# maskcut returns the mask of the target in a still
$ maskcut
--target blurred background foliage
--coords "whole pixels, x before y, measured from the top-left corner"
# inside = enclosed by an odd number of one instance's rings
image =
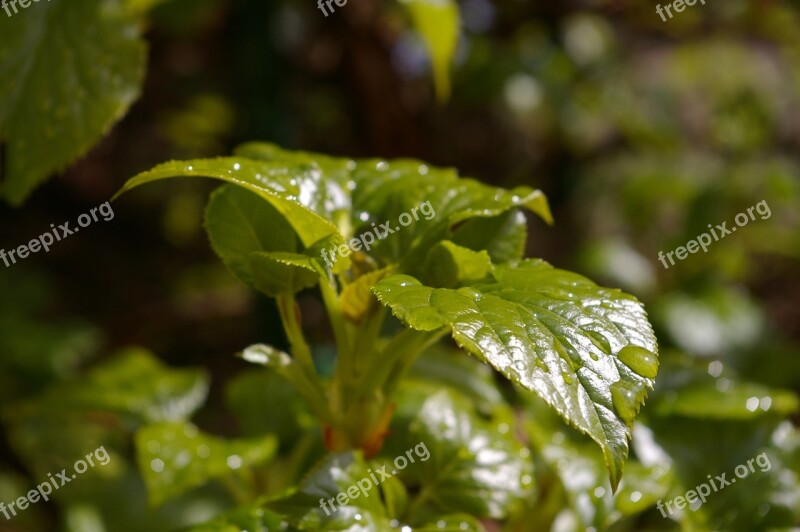
[[[664,23],[649,3],[620,0],[553,2],[466,0],[460,3],[461,29],[447,82],[438,64],[435,89],[426,38],[400,3],[352,0],[326,18],[309,0],[175,0],[130,2],[139,10],[152,9],[142,23],[151,50],[142,94],[121,122],[88,155],[33,193],[21,209],[0,204],[0,246],[9,249],[107,200],[132,175],[167,159],[220,155],[244,140],[261,139],[292,147],[345,156],[416,157],[501,186],[532,185],[548,194],[557,223],[553,229],[531,219],[528,254],[635,294],[646,303],[660,340],[662,370],[636,428],[632,455],[616,498],[611,495],[601,455],[588,440],[568,429],[536,400],[522,399],[470,364],[457,370],[433,357],[419,372],[446,387],[453,373],[470,376],[456,380],[479,409],[505,412],[514,404],[535,464],[535,492],[506,524],[507,530],[768,530],[800,525],[800,445],[796,393],[800,391],[800,159],[800,13],[795,2],[731,0],[698,4]],[[0,530],[157,531],[204,521],[248,498],[247,491],[272,492],[291,485],[321,453],[321,443],[300,403],[273,377],[231,356],[253,342],[285,343],[273,305],[242,288],[210,252],[200,220],[211,184],[177,183],[137,193],[114,205],[116,216],[9,268],[0,266],[0,454],[0,500],[7,502],[103,442],[113,458],[109,466],[90,470],[85,479],[8,522],[0,520]],[[214,451],[203,471],[179,471],[180,480],[155,496],[137,472],[134,436],[141,427]],[[710,497],[702,509],[663,519],[654,506],[767,450],[773,468]],[[764,199],[773,213],[665,270],[656,258]],[[323,363],[333,357],[324,314],[314,296],[301,296],[306,327]],[[230,456],[241,457],[256,473],[223,474]],[[223,530],[221,523],[250,523],[254,516],[238,514],[202,530]],[[137,450],[144,470],[149,462],[146,443]],[[273,412],[259,405],[287,405]]]

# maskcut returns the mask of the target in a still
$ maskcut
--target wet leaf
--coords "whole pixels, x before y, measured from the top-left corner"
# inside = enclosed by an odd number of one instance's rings
[[[569,422],[592,437],[603,449],[613,488],[617,487],[628,450],[631,424],[653,382],[652,376],[657,370],[656,341],[641,304],[634,298],[619,291],[601,288],[580,275],[555,269],[540,260],[527,260],[518,264],[495,267],[492,280],[456,290],[426,287],[411,276],[396,275],[382,281],[373,289],[380,301],[391,308],[394,314],[412,328],[429,332],[447,326],[459,345],[480,360],[489,364],[511,380],[543,398]]]
[[[368,532],[374,530],[386,530],[390,528],[378,487],[372,482],[369,469],[360,454],[347,453],[329,455],[310,473],[304,478],[300,485],[287,493],[268,502],[266,506],[275,512],[285,517],[289,523],[301,530],[318,530],[322,531],[345,530],[356,532]],[[363,482],[364,490],[359,489],[359,481]],[[341,499],[336,501],[337,496]]]
[[[413,449],[414,464],[399,472],[402,479],[420,487],[418,493],[411,500],[408,518],[417,520],[455,512],[463,512],[474,516],[500,518],[506,517],[527,497],[531,495],[533,470],[528,451],[515,440],[511,425],[505,420],[483,420],[477,414],[471,401],[457,391],[418,381],[411,381],[402,386],[398,394],[398,412],[391,428],[399,435],[391,437],[384,455],[395,453],[400,456]]]

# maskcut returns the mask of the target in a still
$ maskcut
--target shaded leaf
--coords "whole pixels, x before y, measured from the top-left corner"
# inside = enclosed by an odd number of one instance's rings
[[[120,352],[78,379],[58,384],[39,397],[9,413],[18,416],[57,415],[64,412],[93,412],[106,411],[129,417],[140,423],[149,423],[163,421],[176,421],[186,419],[202,405],[206,398],[208,390],[208,379],[202,371],[190,369],[171,369],[164,366],[146,350],[132,348]]]
[[[449,70],[458,41],[460,26],[459,6],[454,0],[401,0],[402,4],[408,9],[415,27],[422,37],[428,49],[431,59],[437,96],[440,101],[448,99],[451,91]]]
[[[139,37],[138,22],[120,1],[113,0],[86,0],[67,2],[39,2],[31,5],[14,16],[0,16],[0,140],[8,143],[0,192],[11,204],[19,204],[50,174],[61,169],[83,154],[119,120],[138,95],[145,69],[145,45]]]
[[[247,436],[273,434],[277,436],[282,446],[288,448],[296,442],[305,426],[311,426],[311,415],[295,388],[287,381],[271,370],[259,368],[241,373],[228,383],[226,389],[226,403],[234,414],[243,433]],[[281,404],[281,408],[274,407]]]
[[[495,264],[523,259],[527,238],[527,221],[524,213],[517,209],[512,209],[498,216],[490,218],[477,218],[469,220],[454,228],[450,240],[456,244],[477,251],[486,250]]]
[[[225,513],[207,522],[189,527],[186,532],[276,532],[288,529],[287,525],[278,515],[263,508],[259,505],[249,507],[240,507]]]
[[[432,247],[427,254],[424,270],[426,274],[424,279],[426,283],[437,287],[450,288],[463,285],[471,281],[478,281],[484,278],[490,273],[492,266],[490,255],[485,251],[475,251],[459,246],[448,240],[444,240]]]
[[[235,440],[227,441],[217,437],[203,434],[191,423],[161,423],[142,428],[136,435],[137,461],[148,490],[149,499],[152,504],[158,505],[193,488],[203,485],[212,479],[234,475],[239,471],[269,461],[274,455],[277,448],[277,440],[271,436],[246,440]]]

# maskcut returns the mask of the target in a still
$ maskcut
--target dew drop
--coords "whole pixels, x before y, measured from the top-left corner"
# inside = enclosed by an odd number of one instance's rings
[[[465,287],[458,290],[460,294],[470,298],[471,299],[476,302],[481,300],[483,296],[482,293],[475,289],[470,287]]]
[[[658,362],[656,356],[649,351],[641,347],[633,345],[628,345],[619,352],[618,357],[620,360],[635,372],[643,377],[651,379],[657,377],[658,367]]]
[[[635,384],[630,384],[623,381],[618,381],[610,387],[613,407],[619,416],[628,424],[632,423],[638,411],[638,405],[641,392],[641,388]]]
[[[587,335],[592,343],[599,349],[604,353],[610,355],[612,351],[609,343],[605,336],[597,332],[593,331],[588,331]],[[594,352],[590,352],[590,356],[591,356],[593,360],[597,360],[598,356]]]

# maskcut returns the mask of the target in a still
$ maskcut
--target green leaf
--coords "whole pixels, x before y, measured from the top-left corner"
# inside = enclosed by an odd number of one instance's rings
[[[291,490],[286,494],[266,503],[268,508],[286,517],[289,522],[301,530],[330,531],[337,530],[360,531],[385,530],[389,529],[389,524],[381,498],[379,490],[371,480],[370,473],[360,453],[330,454],[310,473],[306,476],[298,487]],[[335,501],[338,495],[343,498],[341,504]],[[358,489],[360,480],[364,489]]]
[[[569,427],[565,427],[544,401],[534,396],[527,396],[525,400],[527,416],[527,429],[533,449],[551,469],[553,474],[559,479],[564,488],[569,506],[573,509],[583,529],[607,530],[620,519],[642,512],[653,507],[658,500],[666,496],[674,482],[666,463],[646,467],[636,460],[627,460],[625,477],[621,482],[619,492],[614,496],[606,477],[606,469],[602,455],[589,438]]]
[[[109,361],[97,366],[79,378],[52,386],[35,398],[3,410],[11,446],[30,468],[42,476],[72,464],[102,442],[113,456],[113,448],[124,449],[127,445],[132,431],[146,423],[186,419],[205,401],[208,389],[207,379],[203,371],[191,369],[174,370],[165,367],[154,357],[144,350],[128,349],[113,356]],[[94,470],[99,474],[108,474],[122,466],[122,459],[114,455],[108,466]]]
[[[142,428],[136,435],[137,463],[146,483],[151,504],[158,505],[191,489],[203,485],[212,479],[233,476],[253,466],[267,462],[273,457],[277,448],[277,440],[272,436],[243,440],[228,440],[200,433],[192,423],[161,423]]]
[[[404,260],[404,264],[419,266],[429,248],[438,241],[449,237],[452,229],[463,236],[462,229],[473,219],[494,219],[520,207],[530,210],[550,224],[552,219],[546,199],[540,191],[525,187],[506,190],[486,185],[470,179],[460,178],[455,170],[430,166],[420,161],[405,159],[389,161],[374,159],[352,160],[305,152],[286,150],[268,143],[249,143],[236,150],[237,155],[274,163],[318,168],[324,177],[323,182],[331,182],[344,199],[328,213],[346,241],[358,233],[374,231],[374,224],[386,224],[395,232],[382,239],[376,238],[376,244],[367,251],[387,264]],[[519,245],[519,218],[507,229],[480,226],[484,239],[493,234],[512,240],[497,248],[509,253]],[[403,227],[398,223],[402,214],[413,218]],[[409,252],[416,247],[417,253]]]
[[[259,368],[241,373],[229,382],[226,388],[226,403],[235,416],[243,434],[247,436],[270,434],[276,435],[282,445],[288,448],[294,444],[300,436],[304,427],[312,426],[316,424],[300,396],[291,384],[271,370]],[[274,405],[282,405],[281,408],[273,408]]]
[[[527,221],[525,215],[518,209],[512,209],[498,216],[490,218],[477,218],[466,221],[454,229],[450,240],[457,245],[477,251],[486,250],[489,254],[494,264],[498,264],[523,259],[527,238]]]
[[[723,377],[721,381],[711,382],[697,382],[671,390],[669,395],[658,402],[654,402],[652,411],[661,416],[679,415],[695,418],[741,420],[752,419],[768,414],[784,416],[797,412],[800,406],[797,396],[791,391],[774,389],[755,383],[737,382]]]
[[[685,523],[684,529],[707,530],[729,530],[733,532],[743,532],[751,530],[768,530],[795,525],[800,515],[800,484],[790,456],[785,455],[787,439],[798,441],[796,431],[790,423],[767,417],[751,420],[716,421],[708,419],[694,419],[680,416],[656,417],[648,421],[657,442],[672,461],[672,471],[679,482],[669,496],[673,498],[695,488],[724,473],[729,481],[737,480],[726,487],[717,482],[717,488],[696,511],[687,510],[680,514],[672,513],[671,517]],[[735,467],[747,467],[747,475],[739,479],[735,473]],[[747,465],[751,460],[752,470]]]
[[[120,352],[78,379],[53,386],[38,398],[12,411],[12,415],[32,416],[45,413],[53,415],[65,412],[94,412],[103,411],[116,413],[133,419],[140,423],[150,423],[162,421],[177,421],[186,419],[204,403],[208,392],[208,379],[202,370],[187,369],[173,370],[162,365],[155,357],[145,350],[132,348]]]
[[[13,204],[19,204],[50,174],[61,169],[86,152],[121,118],[138,95],[143,78],[146,58],[145,45],[139,37],[138,21],[119,0],[60,1],[33,3],[27,8],[9,6],[13,16],[0,14],[0,140],[7,143],[7,155],[0,194]]]
[[[389,274],[390,270],[388,268],[367,273],[359,277],[353,282],[345,286],[340,297],[341,306],[343,315],[350,321],[354,323],[361,323],[365,317],[369,315],[371,311],[381,308],[372,293],[371,288],[375,283]]]
[[[130,179],[117,196],[141,185],[160,180],[178,177],[204,177],[222,180],[253,192],[268,202],[286,218],[304,245],[309,246],[330,235],[338,233],[338,229],[330,220],[334,212],[347,207],[349,195],[344,190],[342,186],[331,180],[323,178],[319,169],[307,166],[263,161],[238,157],[225,157],[214,159],[200,159],[181,162],[170,162],[162,164],[147,172],[142,173]]]
[[[297,360],[286,353],[264,344],[256,344],[245,349],[241,356],[246,361],[268,367],[291,384],[306,401],[308,405],[320,419],[329,420],[331,416],[328,407],[328,401],[325,391],[318,381],[314,380],[303,368]]]
[[[226,185],[216,190],[210,197],[205,214],[205,225],[213,249],[235,276],[251,288],[256,283],[249,257],[256,252],[270,252],[274,251],[295,252],[298,248],[297,238],[290,224],[274,207],[255,194],[231,185]]]
[[[243,507],[227,512],[207,522],[189,527],[186,532],[275,532],[286,529],[286,524],[278,515],[263,508],[259,505]]]
[[[492,266],[490,255],[485,251],[473,251],[467,248],[459,246],[445,239],[432,247],[428,253],[424,268],[427,273],[425,279],[426,283],[437,287],[450,288],[458,286],[483,279],[490,273]]]
[[[284,150],[271,144],[251,143],[238,148],[234,157],[166,163],[130,179],[117,195],[143,184],[178,176],[204,176],[223,180],[253,192],[271,204],[293,229],[306,249],[304,254],[315,258],[323,250],[330,251],[360,235],[364,247],[358,265],[369,261],[371,270],[396,264],[399,270],[414,274],[422,267],[426,254],[437,243],[455,236],[473,246],[496,238],[500,240],[488,250],[504,260],[518,253],[524,229],[519,218],[507,218],[506,214],[523,208],[535,213],[551,224],[552,219],[546,199],[540,191],[525,186],[507,190],[488,186],[471,179],[460,178],[455,170],[431,167],[419,161],[405,159],[392,161],[339,159],[317,154]],[[223,213],[218,211],[235,208],[220,201],[213,209],[219,219],[213,238],[231,246],[218,249],[239,276],[251,277],[242,262],[244,252],[272,241],[263,239],[264,231],[274,233],[279,224],[253,206],[244,213]],[[334,253],[333,273],[343,273],[350,265],[349,254]],[[231,228],[238,221],[256,228],[255,233]],[[475,237],[468,239],[463,231],[466,226],[477,229]],[[485,224],[469,224],[473,219],[488,219]],[[299,250],[280,249],[286,253]]]
[[[399,474],[402,479],[420,487],[419,492],[410,504],[408,519],[429,519],[437,515],[459,512],[481,517],[505,518],[531,494],[533,470],[528,451],[515,440],[510,426],[506,420],[484,420],[477,416],[472,402],[457,391],[418,381],[409,381],[400,387],[397,400],[398,411],[392,425],[394,435],[390,436],[384,454],[391,452],[400,457],[408,449],[423,445],[427,458],[416,453],[416,464],[410,465]]]
[[[508,406],[495,382],[493,370],[485,365],[470,357],[464,357],[462,352],[451,347],[438,344],[424,352],[424,356],[419,357],[411,368],[410,377],[415,379],[428,381],[447,386],[470,398],[479,410],[483,413],[491,413],[496,407]]]
[[[408,9],[415,27],[424,40],[430,54],[436,88],[437,96],[440,101],[446,100],[449,96],[451,91],[449,69],[458,41],[460,25],[460,20],[458,4],[453,0],[401,0],[402,4]]]
[[[486,528],[475,518],[466,514],[455,514],[441,517],[433,520],[419,527],[412,529],[416,532],[484,532]]]
[[[743,381],[719,360],[702,361],[679,352],[672,352],[660,371],[658,385],[651,397],[650,413],[660,416],[682,416],[699,419],[720,420],[748,420],[766,416],[785,416],[797,412],[800,404],[794,392]]]
[[[320,273],[312,258],[306,255],[278,252],[271,253],[257,252],[250,255],[250,264],[255,276],[255,288],[272,297],[285,293],[295,293],[314,286],[319,282]]]
[[[396,275],[383,280],[373,289],[380,301],[391,308],[395,315],[414,329],[426,331],[447,327],[460,347],[496,369],[509,379],[543,398],[569,422],[591,437],[603,448],[612,486],[616,490],[628,452],[631,424],[644,400],[647,388],[652,388],[658,365],[656,341],[642,305],[634,298],[619,291],[601,288],[582,276],[553,268],[541,260],[527,260],[515,265],[496,266],[493,272],[494,280],[455,290],[426,287],[411,276]]]

